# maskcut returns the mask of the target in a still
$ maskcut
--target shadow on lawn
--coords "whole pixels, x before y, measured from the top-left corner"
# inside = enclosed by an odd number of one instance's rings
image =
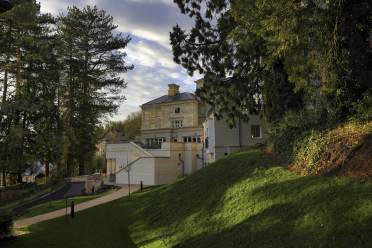
[[[82,211],[77,213],[74,219],[63,217],[39,223],[29,227],[30,233],[18,237],[12,240],[6,242],[0,243],[0,247],[19,248],[23,248],[27,247],[32,248],[36,247],[57,248],[67,247],[70,248],[106,248],[122,247],[129,248],[136,247],[130,236],[128,228],[128,217],[125,212],[119,212],[123,209],[116,203],[112,202]]]
[[[148,238],[140,239],[142,245],[149,243],[155,239],[162,239],[166,246],[185,247],[372,247],[372,238],[369,234],[372,230],[372,205],[365,202],[371,199],[372,183],[348,180],[331,177],[299,177],[287,172],[288,178],[276,183],[268,183],[256,187],[247,192],[247,197],[240,202],[239,208],[251,206],[253,202],[267,204],[254,214],[244,216],[237,224],[228,226],[223,220],[215,217],[223,210],[226,199],[226,193],[234,185],[251,178],[258,177],[266,177],[256,171],[264,171],[274,165],[272,161],[268,160],[262,153],[255,151],[247,157],[246,152],[241,154],[235,154],[180,182],[174,187],[164,187],[147,199],[152,204],[144,204],[145,208],[141,210],[147,212],[145,220],[149,228],[160,231],[155,237]],[[195,226],[182,227],[186,221],[195,222]],[[203,233],[192,237],[187,235],[194,233]],[[184,230],[192,227],[194,231]]]
[[[262,201],[271,200],[274,204],[255,215],[245,219],[240,223],[215,233],[195,236],[181,242],[174,247],[372,247],[372,238],[371,234],[372,228],[372,204],[368,205],[367,209],[362,210],[367,201],[371,202],[372,185],[368,182],[364,183],[348,180],[340,180],[333,178],[316,178],[303,177],[275,184],[267,185],[256,190],[253,195]]]

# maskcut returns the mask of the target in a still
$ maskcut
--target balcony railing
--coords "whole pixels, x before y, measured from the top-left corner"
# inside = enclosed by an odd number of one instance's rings
[[[143,144],[141,147],[144,149],[161,149],[161,144],[154,143],[156,144]]]

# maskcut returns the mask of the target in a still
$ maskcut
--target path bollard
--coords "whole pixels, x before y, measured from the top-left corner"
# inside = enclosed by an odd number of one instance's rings
[[[141,181],[140,184],[140,190],[142,193],[143,189],[143,181]]]
[[[75,216],[75,208],[74,201],[72,201],[71,204],[71,218],[74,218]]]

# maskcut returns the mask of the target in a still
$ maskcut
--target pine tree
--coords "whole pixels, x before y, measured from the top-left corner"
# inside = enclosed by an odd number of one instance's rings
[[[94,156],[96,140],[94,132],[102,117],[116,110],[118,101],[123,99],[119,93],[127,85],[120,75],[133,67],[126,65],[124,61],[126,54],[122,51],[130,41],[130,37],[124,37],[120,34],[113,33],[117,27],[113,23],[113,18],[104,11],[88,6],[81,10],[76,7],[68,8],[68,14],[60,17],[58,21],[58,32],[62,44],[60,51],[64,67],[62,72],[63,92],[63,114],[64,132],[66,141],[64,151],[68,175],[72,175],[77,164],[80,175],[86,173],[85,169]]]
[[[55,117],[58,113],[56,109],[56,89],[59,83],[56,77],[58,71],[55,51],[49,47],[54,47],[55,43],[49,34],[49,27],[52,22],[51,16],[40,13],[40,6],[34,0],[28,0],[19,4],[12,10],[1,16],[1,28],[7,31],[2,33],[1,38],[4,45],[0,55],[0,59],[4,76],[2,81],[3,85],[2,98],[0,109],[1,117],[0,144],[1,142],[0,156],[4,179],[7,172],[17,175],[17,180],[21,182],[21,175],[27,167],[31,166],[37,161],[45,161],[56,162],[57,149],[52,149],[62,142],[57,139],[56,131],[57,121]],[[43,137],[48,137],[42,142]]]

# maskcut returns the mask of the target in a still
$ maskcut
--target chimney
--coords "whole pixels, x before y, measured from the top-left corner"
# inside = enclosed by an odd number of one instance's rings
[[[199,78],[196,82],[195,80],[196,86],[196,90],[201,89],[203,87],[204,83],[204,79],[202,77],[200,80]]]
[[[170,96],[174,96],[178,94],[179,94],[179,85],[175,84],[168,84],[168,95]]]

